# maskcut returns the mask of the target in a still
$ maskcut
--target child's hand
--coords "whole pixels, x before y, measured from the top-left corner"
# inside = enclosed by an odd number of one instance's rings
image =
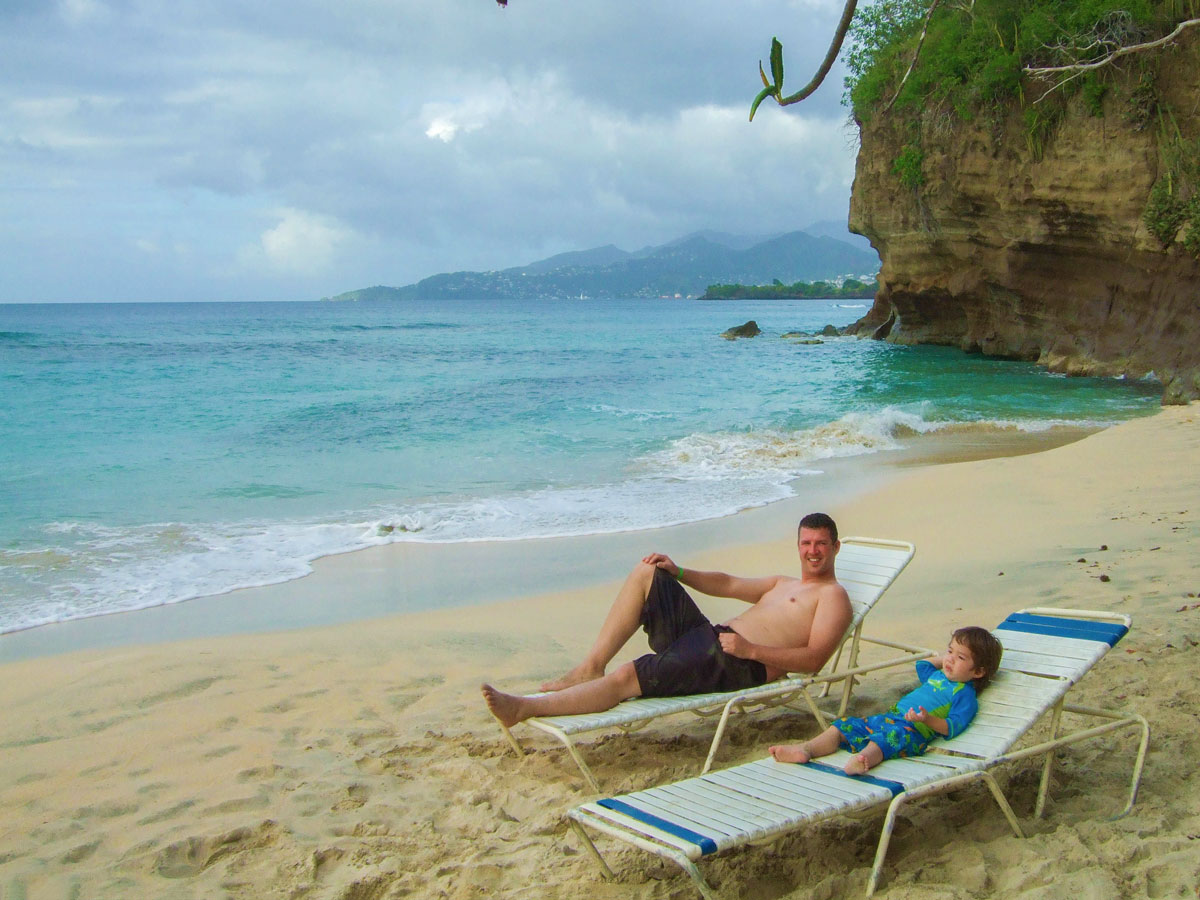
[[[923,706],[918,708],[907,710],[905,714],[905,720],[909,722],[918,722],[924,724],[928,721],[929,715]]]
[[[944,654],[935,654],[927,658],[928,662],[936,668],[940,670],[943,666]]]

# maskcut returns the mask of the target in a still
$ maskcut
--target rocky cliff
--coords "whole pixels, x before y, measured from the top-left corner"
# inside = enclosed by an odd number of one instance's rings
[[[1152,188],[1182,151],[1200,146],[1200,29],[1195,29],[1173,46],[1110,76],[1100,115],[1079,96],[1054,95],[1034,106],[1046,86],[1027,82],[1024,102],[1001,114],[965,120],[950,111],[926,110],[917,116],[880,115],[863,125],[850,213],[850,229],[868,237],[881,256],[880,290],[869,314],[855,326],[857,332],[897,342],[951,345],[990,355],[1035,360],[1053,370],[1073,374],[1157,376],[1163,383],[1165,404],[1200,398],[1200,260],[1177,240],[1165,249],[1144,221]],[[907,170],[897,163],[906,148],[916,146]]]

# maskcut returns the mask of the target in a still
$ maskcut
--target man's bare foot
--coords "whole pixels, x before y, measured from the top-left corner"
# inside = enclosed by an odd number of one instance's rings
[[[582,663],[558,678],[542,684],[540,690],[547,692],[559,691],[578,684],[598,679],[605,675],[604,669],[596,670]]]
[[[481,691],[490,711],[505,727],[510,727],[530,716],[524,710],[524,698],[502,692],[487,684],[482,684]]]
[[[807,763],[811,761],[812,755],[806,744],[796,744],[792,745],[776,745],[769,748],[770,755],[777,761],[787,763]]]
[[[844,768],[845,774],[854,775],[861,775],[866,774],[870,767],[866,756],[862,752],[851,756]]]

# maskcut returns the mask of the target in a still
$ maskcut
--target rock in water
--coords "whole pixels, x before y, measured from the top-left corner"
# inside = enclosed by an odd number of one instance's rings
[[[743,324],[729,329],[720,335],[727,340],[732,340],[740,338],[758,336],[761,332],[755,320],[750,320]]]

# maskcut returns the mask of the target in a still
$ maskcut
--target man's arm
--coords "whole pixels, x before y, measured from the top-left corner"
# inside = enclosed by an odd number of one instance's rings
[[[762,596],[777,585],[782,576],[777,575],[761,577],[740,577],[721,572],[699,570],[680,567],[669,557],[664,554],[654,553],[645,557],[643,561],[663,569],[676,578],[683,584],[709,596],[737,599],[751,604],[759,602]]]
[[[835,652],[852,619],[852,610],[845,589],[839,584],[833,584],[819,598],[807,647],[774,647],[751,643],[735,631],[719,635],[723,650],[733,656],[759,661],[769,668],[789,672],[816,673]]]

